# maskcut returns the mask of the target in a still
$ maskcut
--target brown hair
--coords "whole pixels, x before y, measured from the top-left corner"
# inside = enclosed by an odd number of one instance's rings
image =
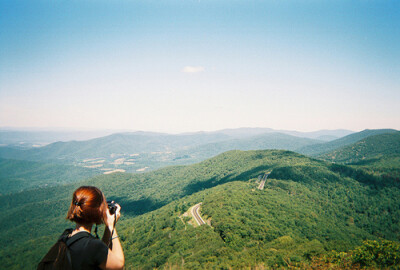
[[[67,216],[67,219],[81,224],[88,224],[92,223],[99,224],[103,223],[106,216],[106,201],[105,197],[101,191],[97,187],[91,186],[81,186],[73,193],[72,200]]]

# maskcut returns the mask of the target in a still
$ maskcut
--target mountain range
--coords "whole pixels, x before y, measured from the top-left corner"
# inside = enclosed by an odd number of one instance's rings
[[[11,146],[21,148],[26,148],[43,146],[52,143],[62,141],[78,141],[94,139],[118,133],[132,133],[151,134],[151,132],[147,132],[139,131],[135,132],[106,130],[88,131],[84,131],[61,129],[54,130],[18,128],[6,127],[2,127],[0,130],[0,146]],[[311,132],[302,132],[286,130],[276,130],[269,128],[238,128],[234,129],[226,129],[210,132],[197,132],[177,134],[178,135],[220,134],[228,135],[231,138],[242,138],[269,133],[277,132],[300,137],[323,140],[333,140],[353,133],[353,131],[340,129],[336,130],[323,130]],[[163,133],[153,133],[152,134],[156,134],[163,135]]]
[[[393,130],[366,130],[328,142],[278,133],[253,134],[248,137],[218,133],[173,135],[148,133],[132,133],[116,134],[88,141],[56,143],[42,147],[23,150],[10,147],[1,149],[0,170],[2,185],[10,190],[0,195],[0,243],[3,247],[0,253],[0,262],[4,269],[29,269],[38,262],[62,231],[72,225],[64,219],[73,192],[80,185],[94,185],[99,187],[107,197],[120,203],[124,214],[119,224],[119,234],[124,248],[127,268],[153,269],[158,268],[188,269],[221,268],[228,269],[284,267],[322,268],[334,265],[340,268],[342,262],[357,263],[353,254],[362,254],[364,239],[397,247],[400,236],[400,177],[400,132]],[[102,174],[101,168],[82,168],[86,164],[107,163],[97,158],[109,155],[110,162],[123,159],[139,161],[137,154],[144,157],[170,158],[158,166],[178,164],[183,161],[191,163],[196,160],[201,162],[188,165],[170,166],[143,173],[120,173]],[[387,252],[378,256],[389,256],[385,262],[371,261],[368,266],[381,268],[400,264],[400,250],[386,248]],[[208,224],[197,227],[189,214],[192,206],[201,202],[201,214]],[[268,173],[263,190],[258,189],[260,181]],[[312,157],[297,152],[311,151]],[[160,149],[170,154],[159,154]],[[276,150],[250,150],[254,148]],[[125,150],[129,158],[121,155]],[[12,154],[15,159],[4,158]],[[14,183],[24,183],[13,188]],[[78,159],[91,158],[85,162]]]
[[[106,170],[118,169],[131,172],[155,169],[169,165],[176,165],[189,164],[201,161],[232,149],[243,150],[276,149],[294,150],[298,148],[323,142],[322,141],[273,132],[258,134],[262,130],[253,130],[246,138],[242,133],[248,129],[241,129],[218,132],[185,134],[177,135],[145,132],[119,133],[85,141],[56,142],[42,147],[26,148],[22,149],[11,146],[0,147],[0,158],[58,163]]]
[[[336,149],[334,151],[319,155],[319,158],[329,161],[334,162],[344,163],[351,164],[363,163],[378,159],[384,157],[400,155],[400,132],[394,132],[390,131],[389,133],[385,133],[377,135],[372,135],[368,137],[362,139],[353,144]]]
[[[57,142],[41,147],[26,148],[22,149],[11,146],[0,147],[0,158],[58,163],[102,170],[106,173],[116,170],[132,172],[141,172],[155,169],[171,165],[184,165],[198,162],[230,150],[246,150],[279,149],[295,151],[306,155],[317,156],[351,144],[372,135],[395,132],[395,130],[384,129],[380,130],[366,130],[348,135],[328,142],[309,138],[295,136],[271,131],[271,129],[243,128],[242,129],[224,130],[216,132],[203,132],[177,135],[147,132],[119,133],[84,141]],[[351,133],[345,130],[336,130],[334,131],[323,131],[307,133],[309,137],[330,136]],[[304,133],[287,131],[287,133],[298,134],[306,134]]]
[[[2,262],[6,269],[29,269],[28,265],[38,261],[63,228],[70,226],[64,219],[73,190],[80,185],[95,185],[101,188],[108,198],[120,202],[124,209],[120,232],[125,251],[128,267],[151,269],[155,267],[180,266],[184,260],[186,268],[225,267],[238,268],[250,266],[284,265],[286,259],[302,262],[331,250],[343,251],[356,247],[365,239],[377,239],[381,237],[391,240],[399,239],[400,210],[397,203],[399,198],[399,185],[392,181],[382,182],[381,178],[365,173],[363,178],[357,177],[361,173],[350,167],[339,167],[292,152],[279,150],[261,150],[256,151],[231,151],[194,165],[170,167],[143,174],[116,174],[99,176],[82,182],[0,196],[0,224],[2,228],[0,244],[5,248],[1,252]],[[181,219],[182,214],[197,202],[203,202],[202,214],[211,224],[198,229]],[[267,171],[271,171],[265,189],[261,191],[256,189],[259,176]],[[196,244],[196,239],[200,239],[201,245]]]
[[[105,160],[104,168],[111,169],[122,169],[130,172],[141,171],[145,168],[150,170],[169,165],[188,164],[206,159],[226,151],[234,149],[242,150],[259,149],[282,149],[291,150],[323,142],[316,137],[335,137],[352,132],[345,130],[327,130],[305,133],[290,131],[277,132],[272,129],[260,128],[241,128],[239,129],[229,129],[212,132],[200,132],[174,135],[150,132],[141,132],[119,133],[83,141],[59,141],[40,147],[28,147],[27,141],[33,143],[40,138],[47,139],[54,139],[57,135],[65,138],[74,134],[68,134],[51,132],[48,134],[43,131],[39,132],[12,131],[0,130],[0,140],[4,145],[0,150],[0,157],[4,158],[35,161],[56,162],[64,164],[91,167],[91,163],[87,164],[86,160],[91,159]],[[11,140],[13,143],[5,144]],[[19,146],[23,143],[24,147]],[[296,136],[287,134],[296,134]]]
[[[355,143],[360,140],[361,140],[370,136],[382,134],[387,133],[392,133],[397,132],[397,130],[391,129],[383,129],[369,130],[367,129],[360,132],[354,133],[332,141],[303,147],[297,150],[297,152],[307,155],[316,156],[320,155],[351,144]]]

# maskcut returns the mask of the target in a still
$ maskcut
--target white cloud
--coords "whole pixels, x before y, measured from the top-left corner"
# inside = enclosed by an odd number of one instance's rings
[[[182,72],[187,73],[196,73],[203,72],[205,70],[204,67],[200,66],[185,66],[182,70]]]

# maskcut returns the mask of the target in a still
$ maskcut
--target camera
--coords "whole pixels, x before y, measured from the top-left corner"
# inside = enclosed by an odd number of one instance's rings
[[[115,212],[117,208],[116,203],[113,201],[107,201],[108,206],[110,214],[112,215],[116,213]]]

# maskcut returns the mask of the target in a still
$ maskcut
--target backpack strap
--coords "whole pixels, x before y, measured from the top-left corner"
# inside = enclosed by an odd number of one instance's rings
[[[38,265],[37,269],[39,270],[54,269],[55,265],[55,263],[59,257],[62,250],[66,251],[62,254],[60,258],[61,260],[61,264],[67,268],[64,269],[71,269],[72,263],[71,257],[66,242],[68,238],[68,235],[74,230],[70,229],[66,229],[63,233],[59,238],[57,242],[53,245],[47,253],[42,259]],[[67,261],[67,265],[66,266],[64,262],[62,259],[63,255],[64,257]]]
[[[71,228],[69,228],[65,230],[64,231],[60,236],[58,240],[63,240],[65,242],[63,239],[65,238],[69,238],[68,237],[73,231],[73,229]]]
[[[73,229],[66,229],[63,233],[59,238],[59,242],[60,241],[64,242],[67,248],[67,250],[66,254],[69,265],[73,266],[72,265],[72,262],[71,255],[68,249],[69,249],[70,246],[79,240],[83,238],[88,237],[87,234],[83,233],[81,233],[77,234],[72,237],[70,237],[68,236],[72,233]]]
[[[91,234],[87,233],[78,233],[71,237],[69,237],[73,230],[71,229],[66,229],[62,235],[61,235],[59,240],[63,241],[67,246],[68,248],[73,244],[79,240],[83,238],[87,237]]]
[[[69,244],[68,246],[67,242],[69,239],[69,235],[72,233],[73,229],[71,228],[67,229],[66,229],[59,238],[58,240],[60,243],[60,241],[64,243],[66,246],[66,250],[65,254],[67,258],[68,264],[70,266],[72,266],[72,262],[71,255],[68,249],[69,249]]]

